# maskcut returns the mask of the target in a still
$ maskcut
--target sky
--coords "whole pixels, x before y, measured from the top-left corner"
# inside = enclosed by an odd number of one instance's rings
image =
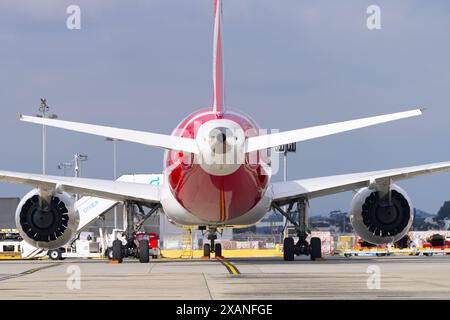
[[[450,1],[382,1],[370,0],[315,1],[223,0],[223,34],[226,105],[250,114],[263,128],[287,130],[407,110],[425,106],[429,109],[423,116],[300,143],[296,153],[288,156],[288,179],[296,179],[400,167],[450,160]],[[169,134],[183,118],[197,109],[210,106],[212,101],[212,0],[176,0],[118,1],[60,0],[49,1],[1,0],[0,8],[0,170],[41,173],[41,127],[19,122],[17,114],[35,115],[38,111],[40,97],[46,97],[51,110],[62,119]],[[113,177],[113,145],[104,138],[48,128],[48,173],[58,175],[57,163],[70,161],[76,152],[87,154],[90,159],[83,164],[83,176],[108,179]],[[401,182],[418,208],[435,214],[445,200],[450,200],[450,174],[440,174]],[[125,142],[118,143],[118,173],[160,173],[163,168],[163,150]],[[334,209],[348,210],[352,193],[311,200],[311,214],[325,214]],[[81,30],[70,30],[66,27],[67,7],[74,4],[81,8]],[[381,30],[368,30],[366,8],[373,3],[381,8]],[[0,197],[23,196],[31,187],[0,183]],[[279,173],[272,181],[282,180]]]

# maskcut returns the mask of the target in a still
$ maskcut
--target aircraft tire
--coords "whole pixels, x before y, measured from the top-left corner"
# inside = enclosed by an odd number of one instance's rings
[[[203,248],[204,256],[205,257],[210,257],[211,255],[211,248],[210,244],[205,244]]]
[[[222,257],[222,245],[220,243],[216,243],[215,246],[215,256],[218,257]]]
[[[291,237],[289,237],[284,239],[283,248],[283,259],[286,261],[294,261],[295,255],[295,250],[294,239]]]
[[[113,250],[112,257],[113,258],[112,260],[120,262],[124,261],[123,260],[123,254],[122,241],[118,240],[114,240],[113,243],[112,252]]]
[[[310,255],[311,260],[314,261],[317,259],[322,257],[321,246],[321,242],[320,238],[316,237],[312,237],[310,243],[311,252]]]
[[[149,241],[147,240],[141,240],[139,244],[139,259],[140,263],[149,263],[150,258],[149,251]]]

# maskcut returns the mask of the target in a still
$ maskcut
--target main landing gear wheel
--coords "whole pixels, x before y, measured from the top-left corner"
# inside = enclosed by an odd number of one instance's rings
[[[149,263],[150,258],[149,251],[149,241],[147,240],[141,240],[139,244],[139,259],[140,263]]]
[[[222,257],[222,245],[220,243],[216,243],[215,246],[215,255],[216,259],[218,257]]]
[[[118,240],[114,240],[113,243],[112,252],[113,250],[112,257],[113,258],[112,260],[120,262],[124,261],[123,260],[123,254],[122,241]]]
[[[210,258],[211,254],[211,248],[210,244],[205,244],[203,248],[203,252],[204,252],[203,256],[206,257]]]
[[[310,241],[310,257],[311,261],[316,261],[314,260],[319,259],[322,257],[321,246],[321,242],[320,238],[316,237],[312,237]]]
[[[283,248],[283,257],[285,261],[294,261],[295,250],[294,239],[291,237],[289,237],[284,239]]]

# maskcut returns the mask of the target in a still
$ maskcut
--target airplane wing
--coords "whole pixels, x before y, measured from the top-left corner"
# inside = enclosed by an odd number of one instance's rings
[[[309,140],[335,134],[375,125],[388,122],[411,117],[422,115],[426,108],[424,108],[414,110],[390,114],[342,122],[289,131],[270,134],[260,136],[252,137],[247,140],[246,152],[251,152],[270,148],[291,143]]]
[[[66,192],[92,196],[120,201],[130,200],[148,203],[160,203],[160,186],[154,185],[126,182],[95,179],[64,177],[14,172],[0,171],[0,182],[4,182],[30,185],[48,190],[55,190],[58,192]]]
[[[126,129],[122,129],[104,126],[94,125],[89,124],[52,119],[20,115],[20,120],[22,121],[49,126],[85,133],[121,140],[138,143],[146,145],[160,147],[168,149],[188,152],[198,154],[199,152],[196,141],[193,139],[174,136]]]
[[[434,173],[450,171],[450,162],[444,162],[440,163],[430,164],[396,169],[367,172],[323,177],[283,182],[272,183],[273,198],[273,202],[279,205],[284,205],[294,200],[303,198],[310,199],[357,189],[388,181],[393,182]]]

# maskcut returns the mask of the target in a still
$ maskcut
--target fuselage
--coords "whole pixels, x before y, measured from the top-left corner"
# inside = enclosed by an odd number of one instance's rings
[[[225,108],[222,56],[222,42],[221,19],[222,15],[221,0],[214,0],[213,74],[213,97],[211,106],[193,113],[184,119],[173,131],[172,136],[194,139],[199,153],[180,152],[169,148],[165,155],[164,185],[161,202],[167,216],[180,225],[237,226],[256,224],[270,208],[270,168],[269,149],[262,151],[246,152],[246,139],[261,134],[258,125],[248,116],[240,112]]]
[[[183,224],[228,225],[235,223],[243,224],[250,224],[255,223],[261,219],[267,211],[270,201],[266,196],[270,179],[270,161],[268,151],[251,153],[245,153],[237,147],[234,151],[230,150],[239,140],[239,132],[243,132],[244,139],[259,134],[259,127],[250,117],[238,111],[228,110],[223,113],[217,113],[209,108],[197,111],[188,116],[177,126],[172,135],[186,138],[190,138],[205,142],[202,155],[197,155],[170,150],[166,151],[165,158],[165,168],[166,186],[177,203],[192,217],[183,219],[183,214],[172,214],[169,209],[166,214],[176,222]],[[229,159],[222,161],[208,160],[207,153],[217,157],[225,154],[232,155]],[[174,211],[181,211],[179,207]],[[227,149],[228,144],[232,145]]]

